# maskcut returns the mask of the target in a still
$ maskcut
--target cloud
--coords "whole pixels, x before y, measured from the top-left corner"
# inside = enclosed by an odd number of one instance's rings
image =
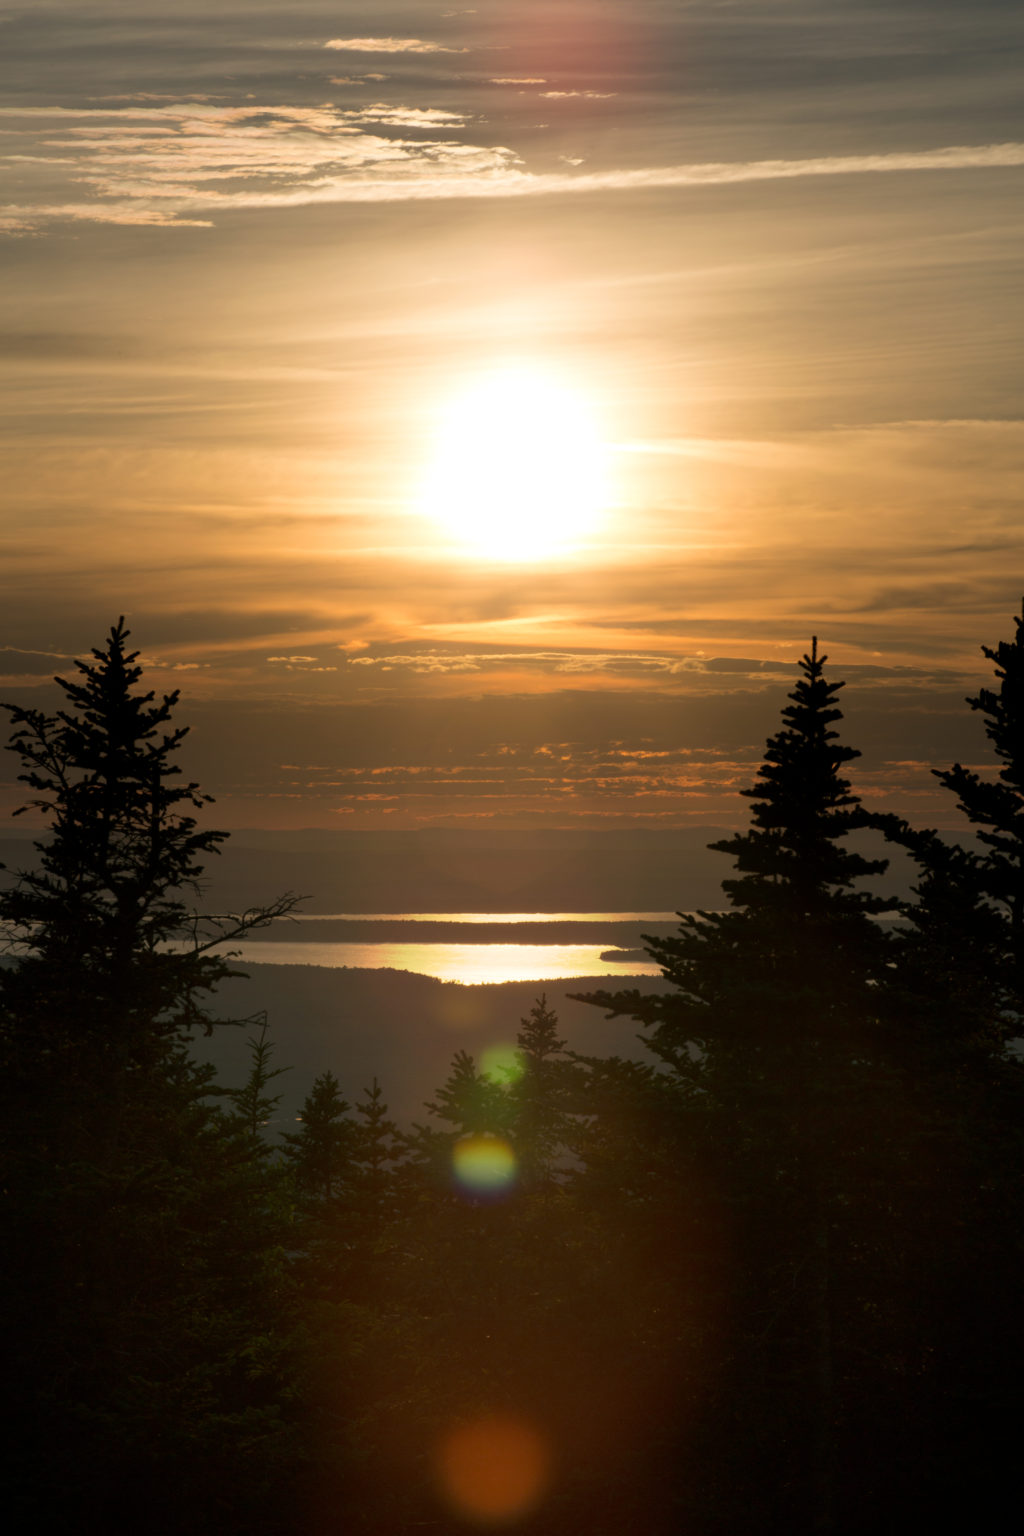
[[[457,673],[526,671],[555,675],[581,676],[596,675],[676,678],[681,674],[718,672],[745,675],[790,675],[793,667],[787,662],[693,656],[662,655],[645,652],[555,650],[517,651],[444,652],[424,650],[416,652],[352,656],[348,664],[356,667],[434,676]]]
[[[334,673],[339,669],[332,665],[320,665],[318,657],[298,654],[267,656],[267,664],[275,664],[283,666],[286,671],[299,671],[309,673]]]
[[[928,171],[1024,167],[1024,142],[1007,142],[998,144],[946,147],[929,150],[811,158],[718,162],[595,173],[569,181],[569,186],[585,183],[588,190],[721,185],[781,179]]]
[[[41,663],[57,663],[63,667],[68,665],[74,660],[68,653],[25,648],[2,644],[0,648],[0,664],[3,670],[3,681],[8,686],[21,686],[25,684],[50,680],[53,671],[41,672],[37,670]]]
[[[578,98],[595,99],[609,99],[617,95],[617,92],[603,92],[587,89],[560,90],[556,89],[539,93],[543,99]]]
[[[0,109],[0,119],[20,118],[20,133],[36,135],[36,147],[64,172],[72,196],[60,203],[9,207],[5,227],[17,231],[54,219],[95,221],[118,224],[207,224],[212,213],[237,208],[295,205],[383,197],[437,195],[443,182],[465,183],[505,175],[516,160],[511,151],[500,147],[485,149],[448,141],[428,144],[366,132],[360,124],[369,120],[383,127],[448,128],[461,125],[461,114],[377,103],[370,108],[350,111],[330,104],[315,107],[178,105],[101,109],[30,108],[23,112]],[[83,198],[83,185],[93,191],[95,202]]]
[[[469,49],[413,38],[364,38],[332,39],[323,44],[324,49],[350,52],[395,54],[400,53],[423,54],[452,53],[467,53]]]
[[[866,155],[703,163],[608,170],[531,172],[511,148],[445,139],[429,142],[366,132],[364,123],[382,128],[459,129],[466,121],[459,113],[386,104],[351,110],[334,106],[224,106],[185,102],[172,106],[143,105],[119,108],[6,107],[0,110],[6,136],[20,136],[33,156],[49,162],[51,187],[64,183],[65,197],[7,208],[3,227],[18,234],[57,220],[146,225],[204,225],[221,213],[241,209],[452,198],[496,198],[711,186],[795,178],[1024,167],[1024,142]]]
[[[488,83],[495,85],[522,86],[547,84],[546,77],[524,76],[522,77],[494,77]]]
[[[467,120],[466,115],[461,112],[434,108],[412,108],[401,106],[392,106],[385,103],[376,103],[363,108],[346,110],[340,115],[347,121],[357,123],[371,123],[381,125],[420,128],[432,130],[463,127]]]

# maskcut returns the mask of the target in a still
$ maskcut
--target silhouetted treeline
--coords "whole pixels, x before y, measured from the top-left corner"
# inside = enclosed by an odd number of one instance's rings
[[[978,833],[976,853],[863,807],[842,771],[858,754],[839,740],[837,693],[813,644],[751,790],[751,829],[714,845],[732,862],[724,912],[700,912],[649,945],[667,979],[662,993],[588,993],[586,1000],[641,1025],[647,1056],[625,1028],[623,1057],[586,1059],[568,1050],[545,997],[521,1021],[515,1050],[493,1061],[458,1052],[416,1126],[397,1126],[378,1082],[355,1088],[322,1071],[287,1136],[270,1133],[282,1072],[270,1020],[249,1019],[250,1075],[228,1088],[191,1057],[195,1031],[222,1028],[212,1002],[231,966],[210,947],[290,909],[291,897],[228,920],[195,916],[196,879],[223,835],[200,830],[193,814],[205,797],[176,773],[175,696],[144,694],[122,622],[70,683],[55,716],[10,707],[23,781],[52,829],[36,869],[10,876],[0,914],[14,951],[0,975],[6,1267],[2,1308],[16,1428],[4,1441],[6,1505],[25,1530],[378,1535],[501,1526],[526,1532],[717,1536],[904,1530],[952,1519],[986,1531],[1012,1514],[1021,1419],[1024,1077],[1016,1054],[1024,992],[1024,623],[990,652],[996,685],[978,696],[997,772],[954,767],[939,776]],[[910,903],[874,894],[886,862],[850,849],[848,834],[867,827],[909,854],[920,874]]]

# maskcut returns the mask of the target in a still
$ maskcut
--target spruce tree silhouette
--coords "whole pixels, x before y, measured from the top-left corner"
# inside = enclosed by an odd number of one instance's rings
[[[565,1040],[560,1038],[558,1017],[543,994],[535,1002],[527,1017],[521,1019],[517,1039],[518,1073],[510,1086],[513,1114],[512,1133],[522,1177],[527,1183],[549,1181],[554,1175],[557,1159],[564,1154],[571,1135],[571,1122],[569,1114],[569,1083],[572,1070],[565,1052]]]
[[[192,1062],[187,1043],[194,1028],[213,1028],[208,994],[233,968],[212,946],[292,909],[291,896],[236,917],[204,919],[192,905],[204,858],[215,852],[226,834],[200,829],[195,814],[208,800],[173,761],[187,733],[170,719],[179,696],[140,691],[141,670],[122,618],[72,682],[57,678],[65,704],[55,715],[8,705],[23,781],[50,828],[37,844],[38,864],[15,875],[0,895],[0,920],[14,949],[0,975],[0,1088],[6,1173],[2,1195],[9,1258],[0,1299],[9,1363],[23,1385],[17,1434],[4,1439],[9,1500],[27,1524],[39,1529],[228,1530],[228,1506],[259,1496],[258,1446],[274,1440],[272,1350],[247,1374],[239,1359],[267,1325],[278,1239],[259,1150],[210,1101],[213,1072]],[[211,1465],[224,1451],[232,1420],[253,1447],[213,1493]],[[173,1507],[157,1491],[170,1481],[176,1486]]]
[[[927,1497],[916,1501],[922,1515],[993,1527],[1015,1494],[1011,1483],[1020,1419],[1017,1403],[1024,1351],[1018,1279],[1024,1266],[1024,1067],[1020,1051],[1024,1005],[1024,619],[1016,617],[1014,640],[981,649],[995,669],[996,685],[966,700],[982,717],[995,762],[981,771],[960,764],[934,772],[976,831],[977,845],[964,846],[932,830],[918,831],[894,815],[871,818],[892,842],[908,850],[919,870],[913,900],[905,903],[881,1002],[890,1021],[889,1040],[904,1087],[903,1164],[913,1170],[913,1187],[894,1186],[902,1237],[903,1283],[893,1287],[893,1303],[901,1308],[904,1357],[915,1360],[913,1416],[920,1428],[907,1442]]]
[[[332,1071],[319,1073],[302,1105],[299,1130],[283,1133],[285,1156],[290,1167],[300,1201],[312,1209],[332,1202],[342,1189],[351,1161],[354,1127],[350,1114],[351,1107],[341,1094],[339,1081]]]
[[[754,802],[751,829],[708,845],[734,858],[738,876],[722,882],[731,910],[681,914],[681,932],[667,939],[645,937],[646,947],[677,991],[648,997],[636,992],[590,992],[583,1000],[640,1020],[649,1030],[645,1043],[671,1067],[688,1077],[693,1065],[692,1045],[742,1045],[752,1071],[779,1078],[779,1065],[790,1054],[843,1038],[846,1025],[861,1020],[871,984],[886,965],[886,938],[873,919],[896,908],[897,902],[858,888],[862,879],[883,874],[888,861],[867,857],[842,845],[849,833],[864,824],[859,800],[839,770],[861,753],[840,743],[833,725],[843,716],[834,699],[844,684],[824,680],[825,656],[818,656],[816,636],[800,664],[802,674],[782,715],[784,727],[768,741],[756,784],[740,793]]]
[[[25,765],[17,778],[35,792],[25,808],[42,812],[49,822],[49,836],[37,844],[39,867],[18,872],[14,885],[0,893],[0,920],[20,952],[17,966],[0,978],[6,1010],[23,1036],[31,1031],[31,1055],[38,1061],[59,1055],[89,1062],[92,1073],[105,1064],[116,1076],[158,1065],[169,1044],[212,1022],[201,1000],[233,971],[228,960],[211,949],[289,912],[296,902],[290,895],[236,918],[202,918],[184,896],[196,892],[204,857],[217,852],[227,833],[200,829],[193,813],[211,801],[195,783],[183,782],[175,757],[189,730],[170,724],[178,691],[156,702],[154,693],[136,691],[142,672],[122,617],[91,661],[78,661],[79,682],[54,679],[65,694],[65,707],[53,715],[8,704],[14,729],[8,746]]]
[[[858,1205],[859,1161],[877,1101],[878,982],[886,973],[889,939],[875,919],[897,903],[861,888],[864,879],[883,874],[888,864],[845,846],[844,839],[864,822],[859,800],[840,770],[861,754],[838,741],[836,696],[844,684],[826,680],[815,637],[753,786],[741,792],[753,803],[750,829],[709,845],[733,858],[737,874],[722,882],[730,910],[682,915],[678,936],[644,940],[674,990],[660,994],[593,992],[580,999],[643,1023],[645,1042],[679,1081],[681,1111],[701,1127],[707,1161],[733,1211],[738,1243],[736,1364],[738,1399],[728,1411],[746,1426],[727,1481],[745,1489],[751,1529],[833,1530],[837,1487],[835,1274],[842,1224]]]
[[[985,731],[999,765],[997,778],[986,778],[958,763],[948,770],[935,772],[943,786],[957,796],[960,809],[977,829],[977,836],[987,851],[980,871],[982,890],[1004,920],[1004,952],[1000,980],[1004,991],[1003,1004],[1017,1015],[1011,1022],[1015,1030],[1019,1027],[1019,1014],[1024,1011],[1024,616],[1017,616],[1013,642],[999,642],[995,648],[982,646],[983,653],[994,666],[999,690],[984,688],[967,702],[984,716]]]

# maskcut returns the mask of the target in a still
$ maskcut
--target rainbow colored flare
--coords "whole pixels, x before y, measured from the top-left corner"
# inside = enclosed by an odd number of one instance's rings
[[[489,1133],[475,1133],[459,1138],[453,1149],[453,1167],[456,1180],[462,1189],[471,1194],[487,1196],[498,1196],[510,1191],[517,1177],[517,1161],[513,1149],[505,1139]]]

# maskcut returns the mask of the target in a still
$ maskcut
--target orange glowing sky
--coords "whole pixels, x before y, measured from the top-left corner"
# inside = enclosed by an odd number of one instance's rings
[[[937,813],[929,766],[979,749],[962,697],[986,675],[977,647],[1008,634],[1024,580],[1021,520],[1022,11],[1002,3],[660,0],[437,4],[219,2],[0,4],[9,89],[0,109],[0,148],[8,175],[3,250],[4,696],[53,702],[45,684],[125,611],[158,687],[182,687],[197,767],[227,826],[617,825],[731,820],[812,631],[848,681],[848,737],[864,749],[859,787],[905,812]]]

